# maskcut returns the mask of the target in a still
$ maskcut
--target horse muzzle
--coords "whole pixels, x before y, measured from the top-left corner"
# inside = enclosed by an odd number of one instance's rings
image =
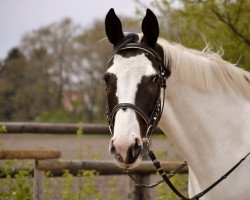
[[[140,144],[138,139],[135,139],[135,142],[127,148],[123,148],[117,144],[112,140],[111,139],[110,148],[110,152],[114,157],[118,163],[117,163],[120,167],[125,168],[131,168],[131,166],[135,164],[137,160],[142,160],[140,159],[143,148],[143,145]],[[126,149],[128,150],[123,150]]]

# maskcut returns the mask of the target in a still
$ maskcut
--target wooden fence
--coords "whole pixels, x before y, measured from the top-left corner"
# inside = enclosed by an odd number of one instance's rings
[[[80,170],[94,170],[100,175],[112,175],[123,174],[122,170],[116,166],[116,164],[112,161],[92,161],[70,160],[59,160],[61,154],[58,150],[44,149],[35,149],[31,150],[0,150],[0,159],[30,159],[34,160],[34,166],[33,170],[34,178],[33,191],[34,189],[33,198],[35,200],[43,200],[43,183],[45,176],[45,172],[50,171],[51,176],[60,176],[63,174],[64,170],[68,170],[72,175],[78,175]],[[150,161],[143,161],[139,166],[130,172],[141,182],[145,184],[148,184],[150,180],[150,175],[157,173],[155,168]],[[136,200],[138,199],[142,200],[151,198],[147,189],[141,188],[137,186],[131,181],[129,195],[132,200]],[[162,162],[162,166],[165,171],[169,172],[175,169],[175,168],[181,164],[177,162]],[[180,173],[187,173],[187,168],[184,168]]]
[[[50,159],[56,159],[60,158],[61,154],[60,152],[56,150],[40,149],[36,149],[32,150],[0,150],[0,159],[19,159],[17,160],[30,159],[35,160],[34,165],[34,176],[33,191],[34,189],[33,196],[33,200],[42,200],[43,192],[43,187],[44,171],[38,169],[39,160]]]
[[[101,175],[112,175],[123,174],[122,170],[116,166],[116,164],[112,161],[93,161],[71,160],[60,160],[61,153],[57,150],[45,149],[23,150],[15,150],[0,150],[0,159],[30,159],[34,160],[34,166],[32,171],[34,176],[34,193],[33,200],[43,200],[43,181],[45,176],[45,172],[48,171],[54,176],[61,176],[66,169],[73,175],[79,174],[79,170],[94,170]],[[14,122],[0,122],[1,131],[5,132],[9,134],[14,133],[53,133],[57,134],[68,133],[76,133],[79,129],[86,133],[107,134],[109,130],[107,125],[99,124],[65,124],[43,123],[32,123],[22,122],[18,123]],[[140,182],[147,184],[150,182],[149,178],[151,174],[155,174],[156,171],[151,161],[143,161],[138,167],[131,172]],[[148,190],[136,186],[133,181],[131,181],[129,195],[132,200],[141,199],[139,200],[150,199]],[[177,162],[162,162],[163,169],[167,172],[174,170],[181,163]],[[154,133],[163,133],[158,127]],[[184,168],[180,173],[187,173],[187,168]]]
[[[0,122],[0,127],[3,127],[7,133],[35,133],[39,134],[44,133],[61,134],[65,133],[66,134],[71,133],[75,134],[79,129],[83,131],[84,133],[99,134],[105,134],[109,133],[109,129],[107,125],[106,124],[102,124],[88,123],[84,124],[64,123],[43,123],[23,122]],[[154,133],[163,133],[161,129],[157,127],[154,131]]]

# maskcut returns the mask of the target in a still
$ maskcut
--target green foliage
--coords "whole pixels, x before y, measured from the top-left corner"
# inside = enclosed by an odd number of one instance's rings
[[[6,178],[1,180],[0,185],[0,199],[3,200],[10,200],[8,199],[17,200],[32,200],[33,191],[32,190],[32,184],[33,182],[29,180],[31,178],[30,174],[30,170],[21,170],[16,174],[15,175],[15,180],[12,180],[11,176],[10,176],[14,171],[14,166],[16,167],[20,167],[20,168],[24,166],[21,161],[12,160],[10,161],[6,161],[0,166],[1,176],[6,176]]]
[[[27,182],[27,178],[31,178],[30,173],[30,172],[26,170],[21,170],[23,171],[19,171],[19,173],[15,175],[15,179],[17,180],[15,184],[10,186],[10,191],[14,191],[12,193],[12,199],[15,200],[32,200],[32,186],[31,182],[29,185]]]
[[[171,41],[181,42],[184,46],[201,50],[208,44],[210,45],[215,52],[222,48],[224,52],[223,58],[228,61],[234,63],[238,63],[239,66],[250,71],[250,56],[249,58],[250,41],[249,37],[250,33],[250,27],[249,23],[250,13],[249,14],[250,6],[250,1],[240,0],[233,1],[223,0],[202,0],[204,1],[196,0],[171,0],[167,1],[161,0],[151,1],[151,5],[157,9],[160,17],[161,36]],[[142,1],[136,0],[138,2],[142,5]]]
[[[1,126],[0,127],[0,134],[8,132],[7,131],[7,129],[5,125]]]
[[[77,190],[73,187],[77,185],[77,179],[73,177],[73,175],[69,173],[70,172],[66,170],[63,175],[62,178],[62,184],[63,186],[60,193],[63,199],[64,200],[87,200],[91,199],[100,200],[101,198],[101,193],[96,189],[94,181],[94,176],[95,178],[96,172],[93,170],[81,170],[78,175],[78,188]]]
[[[81,170],[76,178],[66,170],[65,171],[60,179],[52,177],[51,172],[46,172],[44,181],[43,200],[49,200],[53,199],[58,198],[65,200],[101,200],[102,196],[101,192],[96,188],[95,182],[95,178],[98,174],[93,170]],[[15,175],[15,179],[11,178],[11,175],[17,167],[21,168],[25,168],[31,167],[31,163],[24,163],[19,161],[13,160],[8,160],[3,163],[0,167],[1,176],[5,175],[7,177],[0,180],[0,200],[31,200],[33,195],[33,179],[30,174],[30,170],[21,170]],[[158,197],[157,195],[156,200],[174,199],[178,199],[174,193],[164,184],[162,184],[157,187]],[[187,175],[177,175],[170,179],[174,185],[178,188],[187,196]],[[117,192],[116,179],[112,178],[108,183],[110,188],[109,195],[105,194],[103,195],[106,196],[111,200],[119,200],[119,195]]]
[[[77,133],[78,142],[79,140],[78,153],[78,159],[83,159],[82,151],[83,153],[82,143],[83,129],[83,125],[79,125],[79,130],[78,128],[76,135]]]
[[[117,191],[116,188],[117,190],[116,185],[114,177],[109,183],[110,193],[109,200],[118,200],[119,198],[119,197],[116,191]]]
[[[47,111],[43,112],[38,116],[37,116],[35,120],[38,122],[49,122],[53,123],[64,122],[75,122],[75,120],[77,120],[75,116],[70,112],[62,109],[57,109],[59,110],[51,111]]]
[[[80,122],[78,121],[97,122],[104,121],[105,115],[105,107],[106,99],[103,98],[105,90],[102,83],[102,75],[105,69],[105,62],[111,49],[105,42],[96,43],[104,37],[104,33],[102,20],[97,22],[88,29],[84,30],[69,19],[64,19],[60,21],[40,28],[25,35],[20,43],[19,47],[11,50],[8,56],[0,66],[0,120],[3,121],[47,121],[56,122],[60,121],[67,122]]]
[[[166,199],[176,200],[180,198],[164,183],[158,186],[157,185],[157,190],[159,193],[159,194],[156,199],[157,200],[168,200]],[[178,174],[171,178],[171,182],[181,191],[184,196],[188,196],[187,191],[187,176],[185,175],[178,175]]]
[[[0,150],[3,149],[4,149],[4,142],[2,140],[2,135],[7,132],[6,126],[2,125],[4,126],[0,126]]]
[[[23,120],[31,120],[35,118],[41,110],[52,110],[53,105],[52,101],[55,97],[53,91],[56,85],[49,81],[46,86],[42,80],[42,73],[40,68],[35,69],[33,65],[31,65],[25,56],[21,53],[19,49],[13,49],[9,54],[8,58],[5,61],[3,66],[0,71],[0,108],[1,106],[0,115],[0,121]]]
[[[73,176],[74,175],[72,175],[66,170],[63,175],[62,177],[62,181],[63,187],[61,190],[61,195],[63,199],[64,200],[69,200],[76,199],[76,193],[73,192],[72,189],[73,186],[76,185],[76,181]]]
[[[46,177],[44,184],[44,187],[43,200],[50,200],[54,192],[57,185],[57,184],[55,180],[52,176],[51,172],[49,171],[45,173],[45,177]]]
[[[88,200],[91,199],[100,200],[101,198],[101,193],[97,190],[95,186],[94,179],[95,175],[97,175],[97,173],[93,170],[83,170],[79,172],[80,180],[79,193],[79,197],[78,199]]]
[[[96,188],[94,179],[97,174],[94,170],[83,170],[79,172],[78,177],[75,177],[66,170],[61,177],[60,182],[51,176],[50,172],[45,173],[44,189],[43,194],[43,200],[49,200],[54,198],[55,194],[60,196],[60,199],[67,200],[88,200],[92,199],[99,200],[101,199],[101,193]],[[16,168],[28,168],[32,165],[29,163],[24,163],[20,161],[14,160],[6,160],[0,167],[1,176],[5,176],[6,178],[0,180],[0,200],[32,200],[33,192],[33,179],[30,174],[30,170],[21,170],[16,174],[14,180],[11,176]],[[78,184],[78,188],[76,187]]]
[[[12,49],[6,59],[0,65],[0,120],[3,121],[25,121],[76,122],[82,121],[87,122],[101,122],[105,121],[105,106],[106,102],[104,85],[101,77],[106,68],[105,64],[112,47],[107,41],[97,42],[106,37],[105,36],[103,25],[103,20],[95,21],[92,26],[84,30],[80,26],[75,24],[69,19],[62,20],[37,29],[25,35],[21,41],[17,48]],[[223,58],[233,63],[237,63],[241,67],[250,70],[250,59],[249,55],[250,41],[249,37],[250,33],[250,27],[249,23],[250,13],[250,1],[244,0],[237,0],[233,1],[223,0],[160,0],[152,1],[149,6],[145,6],[142,0],[134,0],[140,7],[139,12],[144,15],[146,7],[154,7],[158,12],[161,31],[161,36],[171,41],[181,42],[184,46],[202,50],[209,43],[213,50],[217,51],[223,48],[224,54]],[[77,91],[80,95],[77,100],[70,99],[71,109],[66,109],[63,103],[64,95],[68,91]],[[125,22],[125,31],[140,32],[137,20],[127,19],[121,20]]]

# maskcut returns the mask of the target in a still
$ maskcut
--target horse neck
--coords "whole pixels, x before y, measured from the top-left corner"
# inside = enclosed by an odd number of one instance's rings
[[[249,151],[250,141],[250,134],[246,131],[250,129],[250,103],[243,97],[238,95],[232,90],[225,91],[220,85],[216,85],[214,90],[210,92],[202,92],[187,83],[180,81],[174,75],[169,78],[165,101],[165,106],[160,124],[160,126],[170,139],[176,146],[182,156],[189,164],[193,171],[201,177],[206,177],[208,171],[215,174],[210,174],[210,176],[218,177],[223,172],[238,161]]]

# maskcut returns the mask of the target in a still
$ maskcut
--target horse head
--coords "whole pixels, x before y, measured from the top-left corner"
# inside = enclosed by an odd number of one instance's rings
[[[111,132],[113,136],[111,139],[109,148],[111,153],[115,158],[120,167],[130,169],[136,166],[140,161],[142,157],[143,143],[143,139],[149,139],[151,130],[156,126],[160,118],[162,106],[161,95],[161,88],[165,88],[165,83],[167,78],[170,74],[170,69],[165,66],[163,62],[164,58],[164,53],[162,48],[157,42],[159,34],[159,27],[157,19],[151,10],[148,9],[141,26],[142,34],[137,34],[133,33],[127,34],[123,33],[121,22],[112,8],[106,15],[105,24],[106,36],[113,46],[113,52],[107,63],[108,69],[104,75],[104,79],[106,84],[107,98],[107,115],[109,120]]]

